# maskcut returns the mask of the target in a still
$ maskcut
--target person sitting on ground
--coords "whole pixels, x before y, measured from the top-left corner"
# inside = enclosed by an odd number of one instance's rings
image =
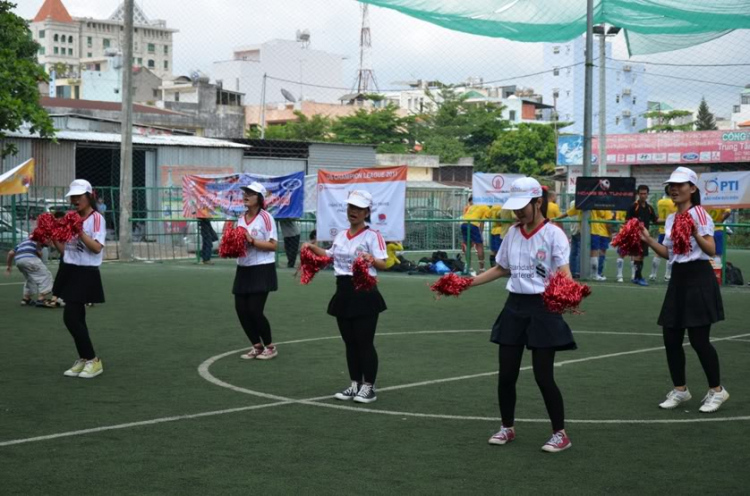
[[[52,274],[42,261],[42,247],[38,242],[28,239],[19,244],[7,254],[6,276],[10,276],[14,259],[16,266],[25,278],[21,306],[32,306],[54,308],[60,306],[55,297],[50,295],[53,285]],[[33,296],[37,296],[34,302]]]

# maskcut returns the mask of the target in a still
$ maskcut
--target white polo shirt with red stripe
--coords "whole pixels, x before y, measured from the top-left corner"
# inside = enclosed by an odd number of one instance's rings
[[[98,254],[90,250],[78,236],[65,243],[64,254],[64,262],[72,265],[97,267],[101,265],[104,257],[104,252],[103,248]],[[106,237],[106,223],[103,215],[98,212],[94,211],[85,218],[83,222],[83,232],[104,246]]]
[[[691,248],[689,254],[682,254],[678,255],[673,253],[673,242],[671,238],[671,234],[675,219],[676,213],[668,215],[665,225],[665,237],[662,244],[668,249],[669,259],[669,263],[684,263],[701,260],[712,260],[699,246],[695,238],[692,234],[690,238],[691,244]],[[710,215],[699,204],[688,210],[697,228],[698,234],[702,237],[708,235],[714,236],[714,222]]]
[[[334,258],[334,270],[336,276],[349,276],[353,275],[353,262],[364,253],[369,253],[376,259],[387,259],[386,245],[381,233],[368,227],[351,237],[348,228],[338,233],[330,249],[326,250],[327,255]],[[371,276],[376,276],[377,272],[374,267],[370,267],[369,272]]]
[[[530,233],[526,233],[519,223],[511,227],[505,237],[496,258],[496,262],[500,267],[510,270],[511,274],[506,287],[509,292],[520,294],[540,294],[544,292],[546,280],[561,267],[569,264],[570,246],[565,232],[559,227],[546,220]]]
[[[238,227],[243,227],[256,240],[263,241],[278,240],[276,224],[274,218],[265,210],[260,210],[257,215],[247,222],[247,216],[243,215],[238,222]],[[237,264],[241,266],[254,266],[275,263],[276,251],[262,251],[247,243],[247,251],[245,257],[238,258]]]

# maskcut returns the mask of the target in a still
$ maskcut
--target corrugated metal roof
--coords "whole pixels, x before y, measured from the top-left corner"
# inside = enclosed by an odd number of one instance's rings
[[[55,98],[46,97],[42,96],[40,100],[41,105],[46,108],[86,109],[87,110],[113,111],[120,112],[122,109],[122,102],[109,102],[105,101]],[[137,114],[139,113],[169,115],[183,115],[181,113],[164,109],[138,104],[133,104],[133,112]]]
[[[208,148],[233,148],[245,149],[250,148],[249,146],[222,140],[191,136],[142,136],[133,134],[133,145],[168,146],[199,147]],[[60,141],[78,141],[104,143],[121,143],[121,135],[114,133],[104,133],[85,131],[79,131],[61,130],[56,132],[55,138]],[[6,132],[7,136],[13,138],[40,138],[39,134],[30,134],[26,128],[20,132]]]

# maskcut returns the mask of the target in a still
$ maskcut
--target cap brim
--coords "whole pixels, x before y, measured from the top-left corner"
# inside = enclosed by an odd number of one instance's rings
[[[67,193],[66,193],[65,197],[75,196],[80,195],[82,195],[88,192],[86,189],[81,189],[73,188]]]
[[[664,182],[663,184],[665,185],[672,184],[676,184],[688,183],[692,182],[688,179],[687,178],[682,180],[674,179],[670,178],[670,179]]]
[[[362,201],[361,201],[357,199],[348,199],[346,203],[355,206],[359,208],[370,208],[370,205],[364,203],[366,202]]]
[[[259,191],[253,189],[247,186],[241,186],[240,188],[241,190],[249,193],[250,192],[257,193],[263,195],[263,193]]]
[[[523,208],[531,202],[532,198],[509,198],[502,206],[502,210],[519,210]]]

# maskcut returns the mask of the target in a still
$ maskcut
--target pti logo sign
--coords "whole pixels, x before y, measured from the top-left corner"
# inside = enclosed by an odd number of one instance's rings
[[[704,187],[707,194],[711,194],[733,192],[738,192],[740,188],[739,185],[739,181],[719,181],[718,178],[714,178],[704,181]]]

